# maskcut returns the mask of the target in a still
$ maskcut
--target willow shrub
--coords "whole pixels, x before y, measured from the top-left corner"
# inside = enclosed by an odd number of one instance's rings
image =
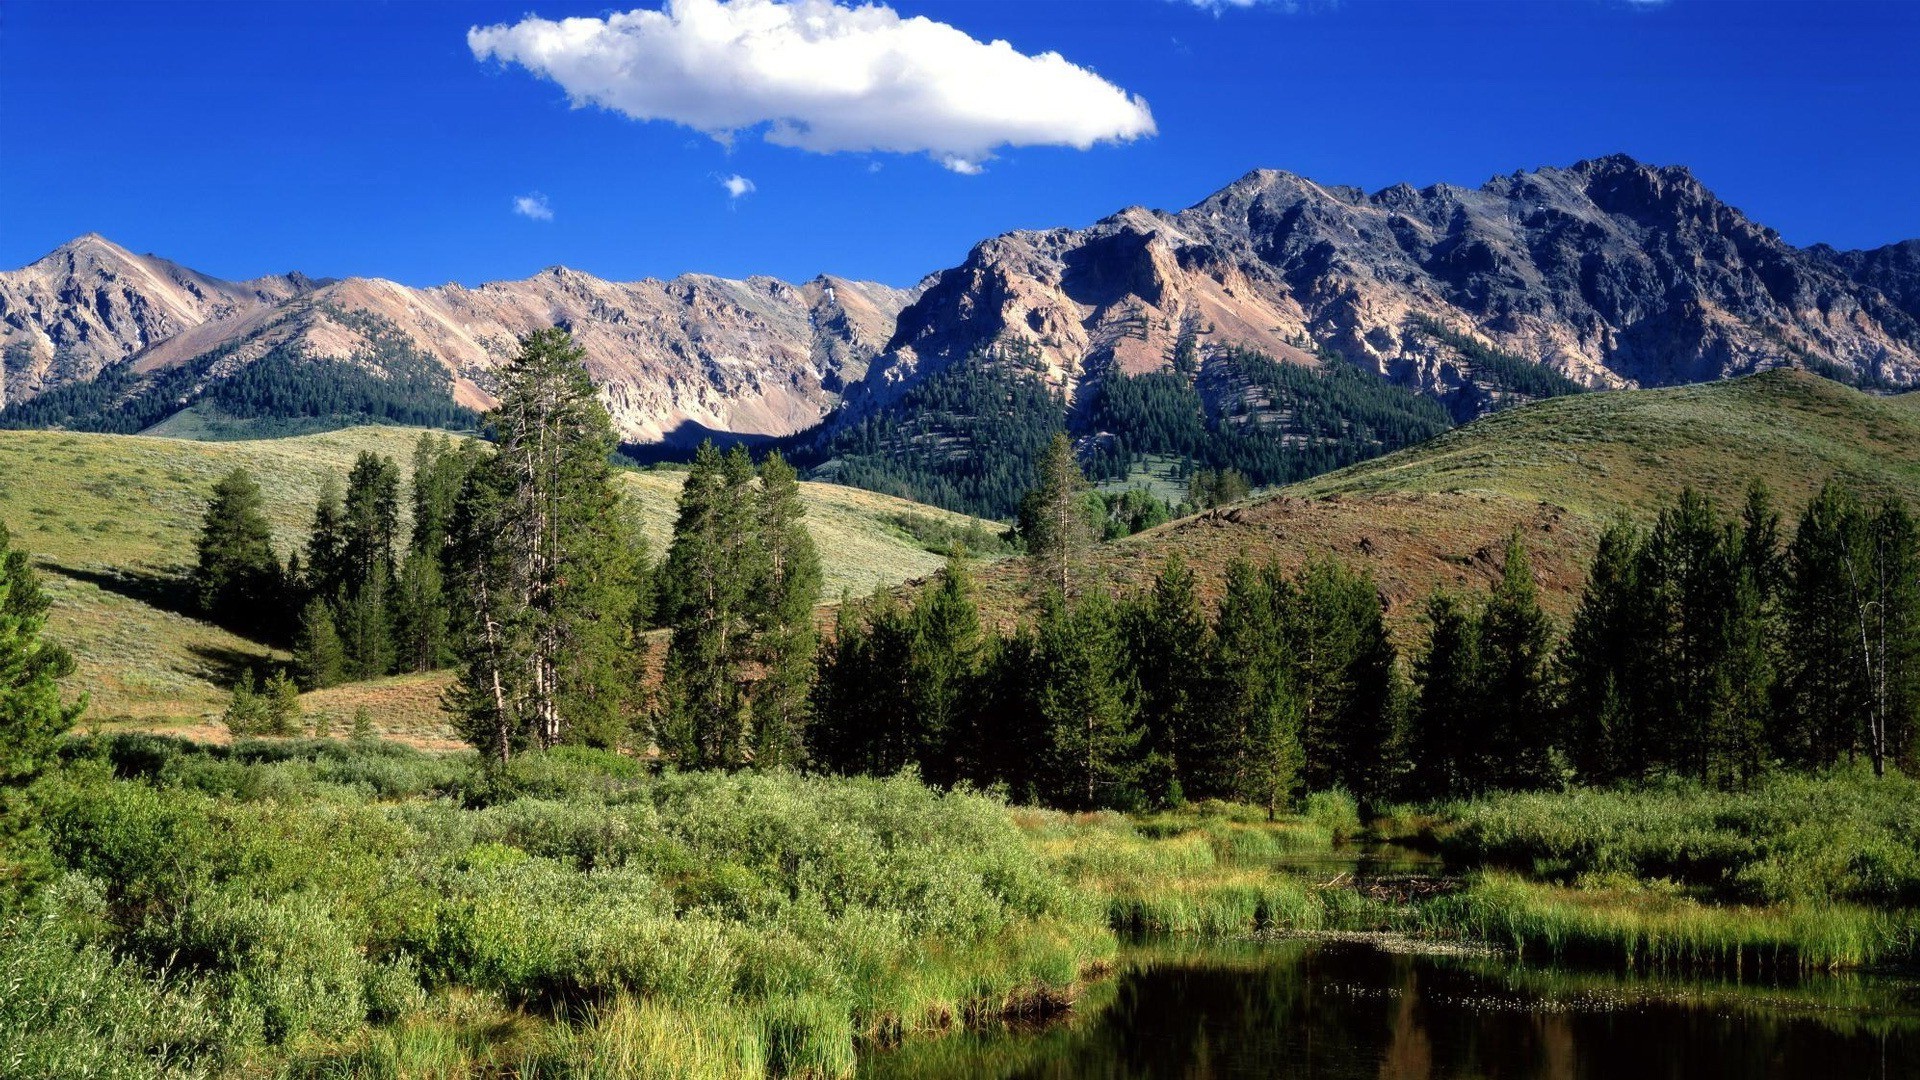
[[[448,758],[324,740],[202,749],[155,739],[82,740],[36,792],[56,857],[99,898],[59,941],[36,935],[32,956],[65,957],[119,994],[200,1001],[209,1024],[194,1062],[278,1061],[318,1075],[378,1073],[393,1061],[445,1058],[532,1074],[565,1073],[585,1057],[604,1064],[632,1056],[611,1043],[675,1046],[723,1071],[750,1059],[763,1071],[841,1076],[860,1038],[891,1039],[991,1015],[1042,1011],[1070,999],[1082,974],[1112,957],[1105,913],[1038,857],[999,801],[972,793],[936,793],[909,779],[831,780],[780,774],[651,774],[633,760],[578,750],[526,756],[505,771],[486,772],[471,755]],[[475,1049],[471,1031],[433,1011],[475,996],[536,1027],[507,1039],[526,1059],[512,1062]],[[102,1045],[152,1043],[158,1029],[140,1029]],[[20,1033],[13,1017],[0,1042]]]

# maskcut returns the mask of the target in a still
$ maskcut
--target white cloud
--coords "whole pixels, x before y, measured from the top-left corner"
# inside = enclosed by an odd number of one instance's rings
[[[537,192],[515,197],[513,201],[513,213],[538,221],[551,221],[554,216],[546,196]]]
[[[925,153],[958,172],[974,172],[1002,146],[1047,145],[1080,148],[1156,134],[1148,103],[1053,52],[1025,56],[1005,41],[981,42],[951,26],[922,17],[903,18],[884,4],[844,7],[830,0],[670,0],[664,9],[552,21],[530,16],[515,24],[470,28],[467,41],[474,57],[516,63],[561,85],[577,108],[595,104],[638,120],[664,120],[687,126],[726,144],[740,131],[763,127],[769,142],[819,153],[848,152]]]
[[[727,192],[730,200],[736,200],[756,190],[755,184],[749,179],[737,174],[719,178],[719,183]]]

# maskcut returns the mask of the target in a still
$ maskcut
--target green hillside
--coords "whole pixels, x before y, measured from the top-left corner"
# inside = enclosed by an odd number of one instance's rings
[[[1093,571],[1121,589],[1138,587],[1175,551],[1195,565],[1204,589],[1216,588],[1226,564],[1236,557],[1297,562],[1329,554],[1373,569],[1394,622],[1403,632],[1417,625],[1421,600],[1437,585],[1464,592],[1484,588],[1495,576],[1505,535],[1519,527],[1534,550],[1549,606],[1560,616],[1570,613],[1599,533],[1615,517],[1649,518],[1660,504],[1689,483],[1728,505],[1741,497],[1751,478],[1763,478],[1790,515],[1829,477],[1842,476],[1870,492],[1893,493],[1920,504],[1920,394],[1891,398],[1866,394],[1804,372],[1783,370],[1723,382],[1677,388],[1577,395],[1521,406],[1462,427],[1417,446],[1257,497],[1239,505],[1189,517],[1100,548]],[[1008,614],[1020,607],[1018,575],[1010,568],[988,576],[997,609]]]
[[[407,468],[418,429],[364,427],[283,439],[220,442],[40,431],[0,431],[0,519],[43,566],[46,586],[55,600],[50,632],[76,652],[80,666],[72,682],[92,694],[91,722],[196,720],[217,709],[237,667],[265,655],[264,647],[193,618],[179,579],[191,561],[200,515],[215,480],[236,466],[249,467],[261,484],[281,555],[303,543],[317,489],[327,475],[341,476],[361,450],[388,454]],[[899,526],[900,517],[965,531],[975,520],[886,496],[830,484],[803,484],[811,530],[822,553],[829,598],[926,575],[944,561]],[[668,542],[682,473],[663,471],[624,473],[657,557]],[[436,676],[384,680],[373,707],[389,698],[396,723],[405,701],[415,706],[432,699]],[[332,690],[350,716],[353,696]]]

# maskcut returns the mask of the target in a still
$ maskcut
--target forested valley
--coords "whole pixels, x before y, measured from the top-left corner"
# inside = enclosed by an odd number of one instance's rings
[[[1920,962],[1920,637],[1920,539],[1910,507],[1836,477],[1803,505],[1781,506],[1760,482],[1732,508],[1692,489],[1601,536],[1572,618],[1559,626],[1542,605],[1528,534],[1510,536],[1491,592],[1434,591],[1413,635],[1393,629],[1369,568],[1328,552],[1297,566],[1236,559],[1213,595],[1177,555],[1142,590],[1116,590],[1089,556],[1125,508],[1093,492],[1072,441],[1046,423],[1019,430],[1032,477],[948,474],[957,497],[1012,505],[1023,598],[1012,617],[983,610],[976,559],[958,542],[938,575],[831,605],[791,464],[703,445],[685,475],[669,546],[653,551],[619,486],[613,430],[568,336],[556,329],[526,338],[477,441],[422,433],[409,468],[370,452],[317,498],[303,545],[277,551],[259,477],[235,469],[208,500],[187,586],[204,618],[285,650],[232,686],[222,746],[134,732],[70,732],[86,722],[30,560],[0,531],[0,883],[9,913],[0,953],[13,988],[0,1007],[0,1063],[20,1075],[850,1075],[864,1051],[965,1028],[1063,1013],[1112,968],[1121,935],[1367,932],[1493,944],[1558,960],[1714,970],[1805,971]],[[426,753],[302,716],[302,693],[403,672],[450,671],[443,704],[469,751]],[[1367,841],[1437,852],[1464,869],[1441,890],[1389,896],[1257,869],[1260,860]],[[1445,423],[1312,373],[1358,415],[1389,443]],[[1195,487],[1197,503],[1232,503],[1267,465],[1223,456]],[[1103,407],[1157,416],[1164,389],[1147,377],[1120,385]],[[1178,423],[1112,452],[1188,453]]]

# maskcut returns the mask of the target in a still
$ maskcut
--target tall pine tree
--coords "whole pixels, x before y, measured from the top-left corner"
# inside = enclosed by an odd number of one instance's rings
[[[457,641],[463,670],[450,699],[470,741],[502,761],[521,745],[549,747],[565,742],[616,743],[630,727],[635,691],[631,681],[632,611],[638,594],[631,525],[614,484],[610,459],[616,445],[611,424],[583,364],[584,354],[564,330],[537,331],[523,340],[518,355],[500,372],[499,407],[487,417],[496,452],[469,473],[454,520],[462,600]]]

